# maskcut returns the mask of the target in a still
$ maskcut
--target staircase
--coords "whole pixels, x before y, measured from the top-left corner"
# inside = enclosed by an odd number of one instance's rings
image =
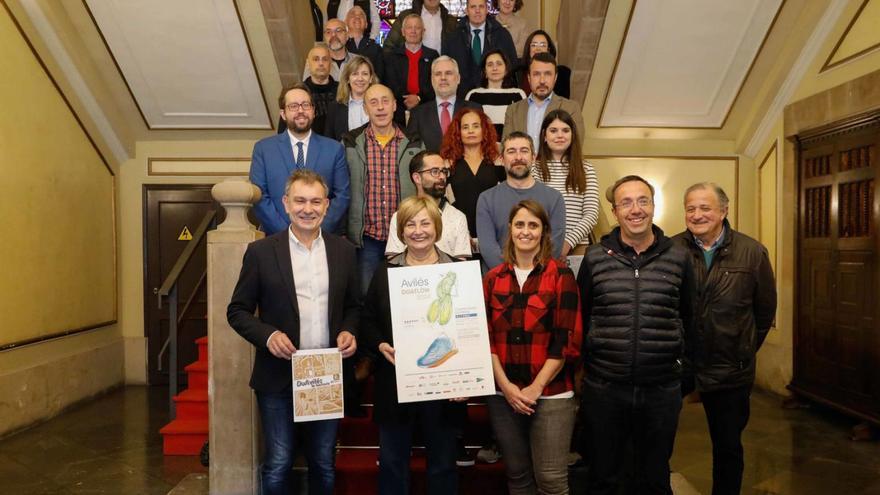
[[[335,493],[345,495],[366,495],[377,493],[378,475],[378,427],[372,420],[372,387],[367,385],[363,401],[368,414],[364,418],[347,417],[342,420],[339,433],[336,461],[336,484]],[[493,464],[483,464],[478,462],[472,467],[459,467],[459,492],[463,494],[483,494],[506,493],[507,489],[503,460]],[[468,421],[464,430],[465,444],[474,456],[480,447],[490,442],[490,427],[487,407],[477,399],[468,404]],[[410,494],[415,495],[426,494],[425,485],[426,461],[423,449],[416,446],[413,451],[410,467],[411,487]],[[418,434],[414,434],[414,443],[418,443]]]
[[[176,412],[176,418],[159,431],[163,438],[163,455],[198,455],[204,443],[208,438],[209,423],[208,404],[208,339],[206,335],[194,341],[198,347],[198,360],[190,364],[184,368],[188,377],[188,388],[174,397]]]

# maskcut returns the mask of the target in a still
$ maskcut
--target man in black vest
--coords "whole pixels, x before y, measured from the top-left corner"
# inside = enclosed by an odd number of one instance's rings
[[[700,395],[707,418],[713,449],[713,495],[740,494],[744,462],[741,435],[748,421],[750,412],[750,393],[755,378],[756,354],[769,331],[775,315],[777,298],[773,273],[766,248],[757,241],[732,229],[727,219],[729,200],[723,189],[715,183],[697,183],[688,188],[684,197],[686,230],[672,239],[690,253],[699,294],[695,302],[695,317],[698,339],[694,349],[693,369],[696,389]]]
[[[582,298],[586,371],[584,382],[582,410],[589,433],[590,480],[588,494],[607,495],[618,493],[627,446],[631,444],[635,453],[634,494],[671,494],[669,463],[681,407],[681,373],[686,344],[692,333],[691,305],[694,292],[694,282],[690,258],[686,250],[664,235],[661,229],[653,225],[654,189],[644,178],[627,176],[618,180],[606,194],[619,224],[597,244],[590,247],[580,267],[578,281]]]

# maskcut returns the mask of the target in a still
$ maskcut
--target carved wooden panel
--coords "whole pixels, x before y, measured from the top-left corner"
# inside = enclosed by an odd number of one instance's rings
[[[805,159],[803,169],[805,178],[810,178],[828,175],[830,172],[830,163],[831,155],[823,155]]]
[[[804,236],[808,238],[813,238],[828,237],[830,230],[829,224],[830,220],[831,194],[831,186],[823,186],[807,189],[805,192],[805,202],[804,209],[805,215],[804,232]]]
[[[838,202],[839,222],[838,220],[840,238],[863,237],[869,237],[873,230],[872,226],[875,220],[873,214],[874,183],[873,179],[859,181],[840,183],[839,188]]]
[[[868,145],[842,151],[839,156],[840,160],[840,171],[845,171],[862,168],[869,167],[876,162],[876,146],[872,145]]]

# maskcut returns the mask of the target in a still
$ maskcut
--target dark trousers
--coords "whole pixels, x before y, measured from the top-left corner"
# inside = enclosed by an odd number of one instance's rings
[[[380,444],[379,457],[379,495],[405,495],[410,493],[410,462],[413,434],[416,428],[420,428],[425,448],[427,467],[426,478],[428,495],[453,495],[458,493],[458,475],[456,463],[456,427],[452,425],[443,417],[444,401],[432,401],[412,404],[413,418],[406,423],[383,423],[379,425]]]
[[[682,402],[679,380],[657,385],[647,386],[613,383],[589,375],[584,381],[582,410],[589,433],[590,444],[586,447],[590,460],[589,483],[588,493],[595,495],[615,495],[623,481],[623,471],[628,462],[623,458],[632,444],[635,492],[640,495],[655,494],[671,495],[669,460],[671,456]]]
[[[712,495],[739,494],[741,489],[744,461],[743,449],[741,441],[741,436],[750,416],[750,399],[751,385],[745,387],[701,393],[702,403],[706,414],[713,450],[713,484]]]
[[[334,492],[335,472],[335,444],[339,420],[335,419],[302,423],[299,428],[295,428],[291,391],[277,393],[256,392],[262,426],[265,452],[261,470],[262,495],[285,495],[289,493],[289,477],[297,449],[303,449],[308,465],[309,495],[330,495]],[[298,438],[301,433],[305,438]]]

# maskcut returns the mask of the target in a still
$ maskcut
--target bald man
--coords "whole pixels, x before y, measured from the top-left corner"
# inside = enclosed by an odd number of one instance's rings
[[[409,168],[411,159],[424,148],[418,136],[408,136],[393,120],[396,107],[395,95],[386,85],[374,84],[365,92],[364,105],[369,119],[368,123],[343,135],[342,140],[345,150],[351,178],[351,197],[347,229],[348,239],[358,247],[358,261],[363,293],[365,293],[374,272],[383,259],[389,232],[390,221],[401,200],[416,193],[415,186],[409,178]]]
[[[313,131],[320,134],[325,133],[325,125],[328,107],[335,100],[339,82],[331,76],[333,63],[330,49],[324,43],[318,43],[308,52],[307,59],[306,72],[309,76],[304,76],[303,82],[309,89],[311,93],[314,107],[314,117],[312,125]],[[278,131],[279,135],[288,129],[283,118],[279,120]]]
[[[330,19],[324,24],[323,37],[323,44],[330,50],[330,75],[333,80],[339,82],[342,70],[347,62],[351,59],[352,55],[347,49],[346,44],[349,37],[347,24],[339,19]],[[311,69],[307,63],[303,73],[303,80],[307,79],[311,74]]]

